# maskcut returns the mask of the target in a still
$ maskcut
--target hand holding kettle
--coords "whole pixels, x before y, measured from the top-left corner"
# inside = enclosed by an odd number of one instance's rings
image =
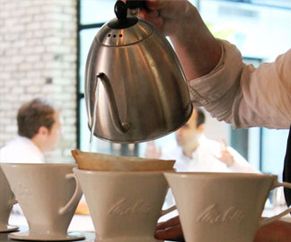
[[[166,35],[169,36],[173,44],[177,55],[185,73],[187,80],[191,80],[202,76],[209,73],[217,64],[221,56],[221,46],[219,42],[211,33],[203,21],[198,11],[189,1],[185,0],[174,1],[168,0],[145,0],[146,8],[141,9],[139,12],[139,17],[153,24]]]

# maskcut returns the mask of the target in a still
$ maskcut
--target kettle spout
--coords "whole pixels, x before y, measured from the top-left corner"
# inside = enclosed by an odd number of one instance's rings
[[[101,83],[102,83],[107,94],[109,99],[109,113],[111,117],[112,123],[115,129],[119,131],[121,133],[126,133],[130,128],[130,123],[121,121],[121,120],[117,106],[116,101],[112,87],[109,79],[106,75],[105,73],[101,72],[96,75],[96,79],[95,92],[94,90],[95,95],[95,99],[94,112],[95,112],[96,112],[97,101],[97,94],[96,96],[97,90],[98,92],[97,87],[98,79],[100,79]],[[95,124],[91,124],[91,128],[95,127]],[[93,117],[97,114],[93,113]]]

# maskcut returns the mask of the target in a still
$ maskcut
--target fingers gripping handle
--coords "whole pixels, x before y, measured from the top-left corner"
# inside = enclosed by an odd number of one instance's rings
[[[139,9],[146,8],[146,2],[143,0],[127,0],[126,4],[127,6],[127,8],[132,9],[141,8]]]
[[[290,207],[286,209],[280,213],[274,216],[268,218],[264,218],[260,223],[260,226],[262,226],[270,223],[290,213],[291,211],[291,207]],[[276,182],[274,186],[273,185],[273,189],[277,188],[282,186],[286,188],[291,189],[291,183],[284,182],[280,183],[281,182]]]
[[[75,204],[79,199],[82,193],[81,188],[78,181],[77,180],[76,176],[72,173],[68,174],[67,174],[65,178],[68,179],[74,179],[76,184],[75,190],[71,198],[67,203],[66,205],[59,209],[59,214],[63,215],[64,214],[71,210],[74,206]]]

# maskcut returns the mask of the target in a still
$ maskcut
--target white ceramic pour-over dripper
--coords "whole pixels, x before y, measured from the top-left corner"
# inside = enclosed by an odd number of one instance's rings
[[[37,164],[28,164],[18,163],[9,164],[2,164],[2,168],[7,178],[19,204],[21,207],[29,225],[29,231],[10,234],[9,238],[25,240],[78,240],[84,238],[82,235],[70,235],[67,230],[82,194],[80,187],[76,184],[72,170],[75,166],[74,164],[49,163]]]
[[[14,195],[11,190],[7,180],[0,166],[0,232],[9,232],[17,230],[18,228],[17,226],[13,226],[8,224],[9,216],[13,206],[16,202]]]

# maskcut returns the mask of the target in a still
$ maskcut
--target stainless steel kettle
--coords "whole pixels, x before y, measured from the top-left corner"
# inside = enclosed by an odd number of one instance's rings
[[[127,17],[127,10],[130,2],[116,1],[115,8],[116,18],[103,25],[95,37],[88,54],[86,66],[85,96],[89,127],[97,137],[115,142],[126,143],[131,143],[149,140],[163,136],[177,129],[187,121],[192,111],[188,88],[185,76],[176,55],[167,39],[150,24],[135,17]]]

